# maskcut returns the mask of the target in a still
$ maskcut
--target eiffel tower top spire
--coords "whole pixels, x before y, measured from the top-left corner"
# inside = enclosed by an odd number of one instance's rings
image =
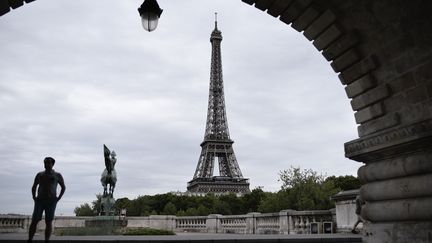
[[[217,12],[215,12],[215,29],[217,29]]]
[[[210,42],[212,42],[216,40],[219,41],[219,46],[222,39],[221,31],[218,30],[217,25],[217,12],[215,12],[215,28],[212,33],[211,35]],[[213,57],[212,60],[213,62]],[[220,46],[219,47],[220,49]]]

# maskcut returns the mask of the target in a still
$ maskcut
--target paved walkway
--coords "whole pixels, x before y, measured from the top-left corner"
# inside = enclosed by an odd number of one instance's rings
[[[185,243],[190,242],[194,243],[203,242],[219,242],[223,243],[246,242],[253,242],[292,243],[344,243],[352,242],[361,243],[361,236],[349,234],[328,234],[306,235],[262,235],[240,234],[209,234],[187,233],[181,233],[174,236],[52,236],[52,242],[69,242],[73,243],[88,242],[117,242],[121,243],[140,242],[159,242],[178,242]],[[11,233],[9,234],[0,234],[0,242],[25,242],[27,238],[26,234],[21,234]],[[43,242],[43,233],[35,235],[34,242]]]

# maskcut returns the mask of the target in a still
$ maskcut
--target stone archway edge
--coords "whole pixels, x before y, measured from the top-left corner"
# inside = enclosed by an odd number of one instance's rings
[[[1,16],[7,13],[12,9],[15,9],[24,5],[24,3],[29,3],[34,1],[36,0],[1,0],[0,3],[0,16]]]

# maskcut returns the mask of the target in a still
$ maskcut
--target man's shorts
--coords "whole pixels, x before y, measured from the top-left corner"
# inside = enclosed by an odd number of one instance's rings
[[[35,202],[34,209],[32,217],[32,221],[40,221],[42,218],[43,211],[45,211],[45,221],[53,221],[57,202],[56,200],[48,200],[36,199]]]

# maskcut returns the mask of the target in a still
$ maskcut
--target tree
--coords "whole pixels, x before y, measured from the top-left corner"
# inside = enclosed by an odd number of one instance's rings
[[[341,176],[335,177],[337,176],[331,176],[326,178],[326,181],[331,181],[333,182],[335,187],[340,189],[342,191],[357,189],[359,189],[361,186],[362,185],[359,179],[358,178],[351,175],[344,175],[346,176]]]
[[[197,209],[195,208],[188,208],[185,213],[186,216],[197,216]]]
[[[243,201],[242,205],[243,204],[246,211],[246,213],[254,212],[258,212],[258,209],[262,200],[266,197],[266,193],[262,190],[262,187],[258,187],[254,189],[249,194],[245,194],[241,199]]]
[[[164,215],[175,215],[177,213],[177,209],[175,205],[172,202],[168,202],[165,206],[162,213]]]
[[[197,215],[200,216],[206,216],[210,214],[210,210],[205,206],[204,205],[200,205],[197,209]]]
[[[96,215],[99,215],[101,211],[101,207],[102,195],[100,194],[96,194],[96,200],[92,201],[92,208],[95,213],[96,211]]]
[[[274,193],[270,192],[265,192],[265,195],[260,202],[259,207],[258,205],[257,211],[263,213],[278,212],[284,209],[288,209],[292,208],[288,201],[288,195],[287,190],[281,190],[279,191]]]
[[[94,210],[91,207],[89,203],[85,203],[81,205],[80,206],[75,208],[74,211],[75,215],[78,216],[95,216],[96,214]]]
[[[292,210],[312,210],[329,209],[333,207],[334,203],[330,200],[330,196],[336,194],[339,190],[334,187],[334,183],[330,181],[325,182],[325,176],[321,175],[311,169],[306,169],[302,170],[298,167],[292,167],[291,165],[290,169],[279,172],[280,179],[278,180],[282,182],[282,190],[286,190],[288,194],[288,204]]]
[[[117,199],[114,205],[115,209],[118,211],[120,211],[122,209],[126,209],[128,211],[130,207],[131,203],[131,202],[128,198],[124,197],[126,198],[121,198]]]

